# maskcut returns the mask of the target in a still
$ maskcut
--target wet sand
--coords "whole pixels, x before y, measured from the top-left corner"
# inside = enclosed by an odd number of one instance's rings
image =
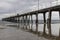
[[[2,24],[0,24],[0,40],[53,40],[47,37],[48,38],[46,38],[42,36],[43,37],[39,36],[38,38],[38,35],[33,33],[29,32],[26,31],[21,29],[22,26],[23,28],[22,24],[18,30],[17,27],[17,23],[6,22],[2,22]],[[42,27],[42,25],[39,26]],[[42,30],[41,28],[40,30]],[[29,27],[28,28],[29,30]],[[35,28],[33,30],[36,28],[32,27]],[[54,40],[55,40],[55,39],[54,38]]]
[[[14,28],[16,27],[12,27],[2,26],[0,24],[0,28],[4,28],[5,29],[0,29],[0,40],[49,40],[43,37],[38,37],[37,35],[27,32],[24,31],[20,29]]]

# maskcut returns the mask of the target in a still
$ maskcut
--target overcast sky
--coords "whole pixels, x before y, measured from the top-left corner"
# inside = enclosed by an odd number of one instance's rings
[[[0,19],[6,17],[13,16],[11,15],[16,15],[18,12],[20,14],[31,11],[38,10],[38,0],[0,0]],[[60,3],[60,1],[58,0],[59,1],[55,0],[39,0],[39,9],[46,8],[46,7],[55,6],[56,4],[59,5]],[[56,15],[59,15],[55,13],[54,15],[55,15],[53,18],[56,16],[57,16],[55,19],[57,18],[58,20],[58,16]],[[40,16],[38,17],[43,17],[41,16]]]

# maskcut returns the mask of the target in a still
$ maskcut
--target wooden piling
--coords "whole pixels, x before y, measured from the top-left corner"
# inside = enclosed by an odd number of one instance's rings
[[[24,28],[24,15],[23,17],[23,30]]]
[[[44,23],[43,34],[44,36],[46,34],[45,30],[46,26],[46,17],[45,12],[43,13]]]
[[[25,17],[24,15],[24,29],[25,27],[25,23],[26,25],[25,21],[26,23]]]
[[[21,17],[21,29],[22,27],[22,15]]]
[[[51,12],[53,11],[49,10],[49,16],[48,14],[49,18],[48,16],[49,20],[49,25],[48,23],[49,27],[48,26],[49,29],[49,37],[51,37]]]
[[[60,10],[59,12],[59,22],[60,20]],[[60,36],[60,27],[59,29],[59,38]]]
[[[32,16],[31,14],[31,32],[33,28],[32,26],[33,24]]]
[[[30,29],[30,14],[29,16],[29,31]]]
[[[19,23],[20,19],[19,21],[20,17],[17,17],[18,27],[19,30],[20,21]],[[19,16],[19,14],[16,15]]]
[[[21,28],[21,16],[19,20],[20,20],[19,23],[20,21],[20,26]]]
[[[27,14],[26,16],[26,30],[27,28]]]
[[[23,29],[23,16],[21,17],[22,21],[21,19],[22,25],[21,23]]]
[[[55,40],[60,40],[60,26],[59,29],[59,36],[55,38],[57,39]],[[59,12],[59,23],[60,21],[60,10]]]
[[[36,33],[38,33],[38,14],[36,14]]]

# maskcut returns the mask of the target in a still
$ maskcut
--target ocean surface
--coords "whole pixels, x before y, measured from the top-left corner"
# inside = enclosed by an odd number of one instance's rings
[[[58,22],[53,23],[51,25],[52,35],[56,36],[60,36],[59,35],[60,23]],[[4,21],[0,21],[0,25],[17,25],[17,23],[15,23]],[[41,24],[38,24],[38,31],[43,32],[43,26],[45,25]],[[36,24],[33,24],[33,31],[37,30],[36,29]],[[46,27],[46,33],[48,34],[47,24]],[[30,23],[30,25],[31,25],[31,24]],[[29,27],[28,26],[28,28],[29,28]]]

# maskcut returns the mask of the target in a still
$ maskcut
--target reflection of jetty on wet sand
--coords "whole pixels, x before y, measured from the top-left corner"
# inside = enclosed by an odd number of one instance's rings
[[[45,8],[46,9],[36,10],[36,11],[28,12],[28,13],[25,13],[20,15],[18,14],[16,16],[11,16],[11,17],[4,18],[2,19],[3,21],[14,22],[14,23],[18,23],[17,25],[18,25],[18,29],[19,27],[22,27],[21,25],[23,25],[23,29],[30,30],[32,31],[33,30],[33,26],[32,26],[33,25],[33,21],[32,22],[33,18],[31,17],[34,15],[36,16],[36,22],[35,23],[36,23],[36,29],[35,29],[35,32],[34,32],[35,34],[39,34],[39,31],[38,31],[38,14],[43,14],[43,20],[44,20],[44,23],[43,23],[44,24],[43,27],[45,27],[43,28],[43,33],[42,33],[44,36],[46,36],[50,38],[52,37],[52,33],[51,33],[52,31],[51,31],[51,16],[52,16],[52,13],[53,11],[58,11],[59,12],[59,17],[60,17],[60,5],[54,6],[53,7]],[[48,28],[48,35],[46,35],[46,13],[48,12],[48,18],[47,18],[47,28]],[[59,37],[57,37],[57,38],[60,38],[60,33],[59,33]],[[31,26],[30,26],[30,22],[31,22]],[[30,29],[30,27],[32,28]],[[31,20],[31,21],[28,21]],[[29,29],[28,28],[29,27]],[[56,38],[56,37],[55,37]]]
[[[6,28],[4,29],[0,29],[0,40],[49,40],[43,37],[39,37],[36,35],[32,34],[28,32],[24,32],[23,30],[18,29],[14,27],[6,26],[7,27],[3,26],[0,26]],[[25,29],[25,31],[26,31],[26,30]]]

